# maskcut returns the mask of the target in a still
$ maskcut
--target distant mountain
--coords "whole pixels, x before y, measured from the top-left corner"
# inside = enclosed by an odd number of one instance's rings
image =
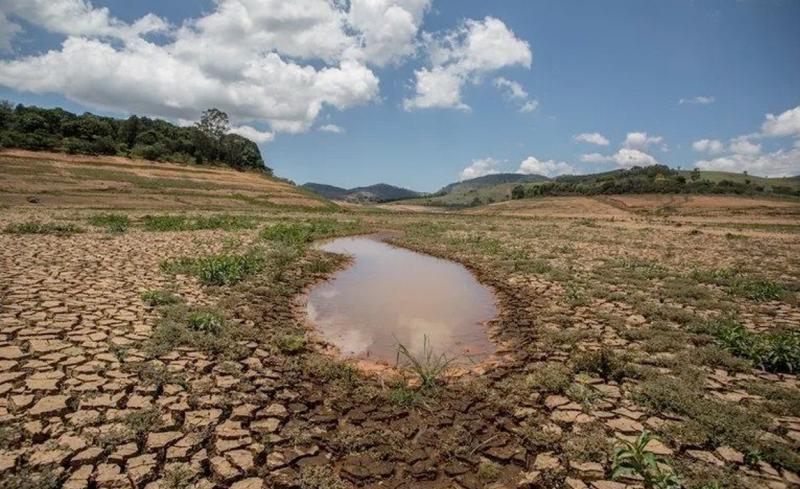
[[[534,174],[501,173],[483,176],[449,184],[436,193],[439,195],[460,192],[492,186],[500,184],[513,183],[523,183],[546,181],[550,179],[546,176]]]
[[[302,187],[332,200],[343,200],[351,202],[370,203],[376,203],[393,201],[418,197],[423,194],[411,190],[383,183],[349,189],[324,184],[314,183],[305,183]]]

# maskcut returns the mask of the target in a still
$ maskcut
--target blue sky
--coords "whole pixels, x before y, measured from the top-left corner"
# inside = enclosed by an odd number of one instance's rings
[[[501,171],[583,173],[657,162],[675,166],[741,171],[774,176],[800,173],[800,2],[789,0],[709,1],[476,1],[382,0],[380,9],[357,9],[358,0],[338,9],[322,0],[296,2],[223,0],[217,3],[51,0],[43,3],[0,0],[0,25],[14,25],[0,41],[0,97],[16,102],[119,115],[135,112],[190,122],[208,104],[228,111],[243,135],[255,134],[267,162],[278,174],[299,182],[314,181],[350,187],[382,181],[428,192],[463,177]],[[419,71],[444,75],[424,85]],[[603,137],[585,138],[605,145],[576,140],[577,135],[594,133]],[[303,3],[302,13],[290,8]]]

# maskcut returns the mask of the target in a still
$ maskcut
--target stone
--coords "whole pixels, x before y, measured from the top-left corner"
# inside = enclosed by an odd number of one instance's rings
[[[225,458],[221,456],[215,456],[209,461],[212,472],[217,479],[226,482],[236,478],[240,475],[240,471],[235,467]]]
[[[231,489],[263,489],[263,480],[254,477],[241,480],[234,483],[231,487]]]
[[[561,469],[561,464],[559,460],[553,454],[553,452],[545,452],[537,455],[533,465],[535,469],[542,471],[557,471]]]
[[[67,403],[70,397],[63,395],[55,395],[41,398],[30,410],[29,414],[34,417],[41,416],[51,417],[52,416],[59,416],[65,413],[68,409]]]
[[[165,432],[149,433],[147,437],[146,444],[148,450],[158,450],[166,447],[183,436],[182,432],[174,431],[169,431]]]
[[[744,464],[744,455],[740,452],[728,446],[721,446],[716,449],[716,454],[720,456],[725,462],[733,464]]]

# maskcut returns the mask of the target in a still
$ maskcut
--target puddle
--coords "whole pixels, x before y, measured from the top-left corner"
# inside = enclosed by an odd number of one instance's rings
[[[313,288],[309,295],[307,309],[309,319],[328,342],[336,346],[343,356],[395,365],[398,342],[402,343],[416,355],[422,354],[425,335],[437,354],[443,353],[463,365],[483,360],[495,351],[495,345],[489,340],[485,323],[496,315],[495,296],[489,288],[480,284],[468,270],[460,264],[392,246],[371,237],[362,236],[336,239],[319,245],[320,250],[351,255],[355,260],[348,268],[337,273],[332,279]]]

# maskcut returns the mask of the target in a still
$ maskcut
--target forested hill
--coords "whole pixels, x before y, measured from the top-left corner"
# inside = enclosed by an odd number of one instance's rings
[[[0,105],[0,148],[19,148],[33,150],[61,151],[73,154],[130,156],[149,160],[207,164],[220,164],[239,169],[257,169],[272,172],[264,164],[259,148],[254,142],[235,134],[229,134],[230,127],[227,114],[216,109],[210,109],[204,112],[200,122],[190,127],[181,127],[163,120],[134,116],[123,120],[86,113],[77,115],[59,108],[47,109],[33,106],[13,105],[4,100]]]

